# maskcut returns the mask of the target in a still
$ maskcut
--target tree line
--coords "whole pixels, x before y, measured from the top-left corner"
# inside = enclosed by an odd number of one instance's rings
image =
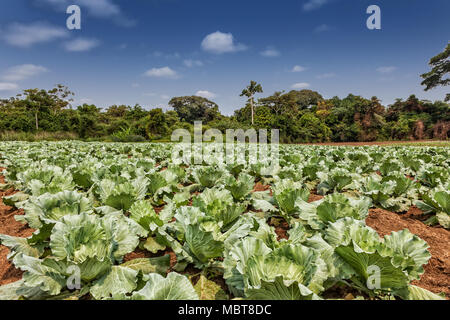
[[[35,133],[40,131],[53,132],[72,132],[82,139],[109,139],[115,141],[170,140],[171,131],[181,128],[193,131],[194,121],[202,121],[204,130],[216,128],[224,132],[228,129],[267,129],[276,128],[280,130],[280,141],[284,143],[369,141],[429,139],[448,139],[450,135],[450,105],[442,101],[435,102],[420,100],[413,95],[404,100],[400,99],[388,107],[383,106],[376,96],[369,99],[350,94],[342,99],[335,97],[326,100],[317,92],[310,90],[276,92],[272,95],[254,101],[252,96],[244,107],[236,110],[232,116],[221,115],[218,104],[203,97],[195,96],[175,97],[169,101],[170,110],[164,111],[160,108],[148,110],[141,106],[114,105],[104,110],[92,104],[84,104],[73,108],[69,107],[70,92],[64,85],[48,91],[35,89],[24,90],[23,96],[0,100],[0,132],[10,131]]]

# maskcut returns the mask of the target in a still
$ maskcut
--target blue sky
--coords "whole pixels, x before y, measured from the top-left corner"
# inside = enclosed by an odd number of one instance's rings
[[[441,100],[449,90],[444,88],[424,92],[419,75],[428,70],[427,62],[430,58],[443,50],[450,38],[450,0],[279,0],[226,0],[2,0],[0,6],[0,97],[9,97],[29,87],[50,88],[57,83],[63,83],[76,93],[75,104],[93,103],[101,107],[117,104],[133,105],[138,103],[147,108],[166,107],[170,97],[198,94],[217,102],[225,115],[245,105],[245,99],[238,96],[251,79],[262,83],[265,97],[275,91],[307,88],[318,91],[327,98],[337,95],[343,97],[351,93],[369,98],[376,94],[384,104],[391,104],[397,98],[405,98],[413,93],[422,99]],[[80,5],[82,12],[82,30],[67,30],[65,9],[72,4]],[[381,30],[368,30],[366,8],[373,3],[381,8]]]

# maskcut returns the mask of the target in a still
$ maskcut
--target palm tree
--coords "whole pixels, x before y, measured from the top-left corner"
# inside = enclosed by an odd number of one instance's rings
[[[254,95],[257,93],[262,93],[263,91],[262,86],[256,82],[252,80],[250,83],[250,85],[245,88],[242,92],[240,96],[246,96],[249,98],[249,102],[251,107],[251,121],[252,125],[254,125]]]

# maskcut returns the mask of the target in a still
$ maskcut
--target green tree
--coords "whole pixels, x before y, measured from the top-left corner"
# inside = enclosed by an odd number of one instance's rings
[[[259,99],[259,101],[258,101],[260,105],[264,105],[270,108],[271,111],[277,115],[281,114],[282,113],[284,108],[285,102],[283,98],[284,94],[284,91],[276,91],[273,95],[268,97]]]
[[[245,88],[240,95],[241,96],[245,96],[249,98],[248,101],[250,103],[251,113],[251,124],[254,125],[254,95],[257,93],[262,93],[263,91],[262,86],[256,82],[252,80],[250,83],[250,85]]]
[[[178,115],[175,111],[171,110],[170,110],[165,113],[165,115],[166,121],[169,127],[171,128],[175,126],[180,120]]]
[[[23,107],[34,115],[35,125],[35,130],[39,131],[39,115],[44,112],[56,115],[60,111],[68,106],[71,101],[74,101],[69,97],[74,94],[65,86],[59,84],[54,88],[47,91],[43,89],[25,89],[22,94],[18,94],[16,99],[13,102],[17,105]]]
[[[286,99],[289,101],[293,101],[297,106],[299,110],[302,110],[310,108],[310,107],[318,104],[318,102],[323,100],[323,97],[318,92],[306,89],[302,89],[304,90],[298,90],[300,91],[293,90],[286,94]]]
[[[93,105],[83,104],[82,106],[78,106],[77,109],[79,115],[78,132],[81,138],[92,137],[96,135],[98,126],[98,121],[100,109]]]
[[[73,101],[74,92],[70,91],[68,87],[64,85],[60,84],[58,84],[52,89],[47,91],[47,92],[50,97],[52,101],[51,107],[54,114],[66,108]]]
[[[331,131],[329,127],[321,120],[315,116],[311,113],[306,113],[299,119],[298,123],[300,139],[305,142],[324,142],[329,141],[331,135]]]
[[[173,108],[177,113],[181,121],[185,121],[191,123],[191,125],[195,121],[199,121],[208,122],[220,117],[219,108],[217,104],[205,98],[197,96],[185,96],[183,97],[178,97],[172,98],[169,102],[169,106]]]
[[[124,118],[131,108],[130,107],[125,105],[121,105],[117,106],[118,105],[112,105],[107,109],[106,114],[111,117],[118,118]]]
[[[167,134],[168,130],[167,122],[166,121],[166,117],[162,109],[161,108],[158,108],[150,110],[148,118],[147,127],[147,134],[149,138],[153,140],[157,139],[161,139],[163,136]]]
[[[430,59],[429,64],[432,68],[430,72],[422,74],[421,77],[424,79],[421,84],[426,86],[425,91],[427,91],[438,86],[447,86],[450,82],[450,78],[448,78],[450,71],[450,44],[449,42],[443,52]],[[446,96],[445,101],[450,101],[450,92]]]
[[[133,107],[128,109],[127,113],[126,111],[126,116],[127,120],[136,121],[138,121],[144,118],[148,115],[148,111],[146,111],[143,107],[138,104],[137,104]]]

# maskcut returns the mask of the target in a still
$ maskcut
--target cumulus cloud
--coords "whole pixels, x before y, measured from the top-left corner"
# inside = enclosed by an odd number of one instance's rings
[[[121,14],[121,10],[119,6],[114,3],[110,0],[71,0],[73,3],[77,3],[81,6],[83,6],[87,8],[89,12],[96,16],[103,17],[117,16],[117,15]],[[69,0],[64,2],[70,2]]]
[[[114,22],[119,25],[127,27],[131,27],[136,25],[136,21],[125,16],[120,7],[111,0],[38,0],[37,2],[49,4],[50,5],[58,10],[65,11],[68,6],[73,4],[78,5],[82,8],[86,8],[87,12],[93,16],[101,18],[112,18]]]
[[[397,67],[393,66],[383,66],[376,69],[376,71],[380,73],[386,74],[387,73],[391,73],[397,69]]]
[[[37,65],[29,64],[24,64],[22,65],[14,66],[8,69],[7,70],[1,78],[5,81],[9,81],[12,82],[24,80],[37,75],[44,73],[48,71],[45,67]]]
[[[212,99],[216,97],[216,94],[213,93],[206,90],[200,90],[195,93],[196,96],[198,96],[208,99]]]
[[[246,46],[242,44],[236,44],[233,35],[230,33],[223,33],[219,31],[210,34],[206,36],[203,40],[201,44],[202,49],[205,51],[217,54],[221,54],[246,50]]]
[[[305,11],[310,11],[315,10],[320,8],[329,2],[331,2],[328,0],[310,0],[305,3],[304,2],[303,9]]]
[[[260,52],[261,55],[265,57],[277,57],[281,55],[280,51],[273,47],[267,47],[264,51]]]
[[[178,76],[177,72],[170,68],[171,67],[166,66],[166,67],[157,68],[153,68],[145,72],[144,75],[149,77],[168,78],[177,78]]]
[[[296,83],[291,86],[292,89],[304,89],[310,87],[310,84],[308,83],[301,82],[303,83]]]
[[[79,52],[88,51],[96,47],[100,44],[100,41],[96,39],[78,38],[73,40],[72,40],[65,43],[64,46],[65,50],[72,52]]]
[[[27,48],[32,46],[36,44],[50,42],[59,39],[68,37],[68,32],[65,28],[58,26],[54,26],[47,23],[41,22],[36,22],[29,24],[14,23],[6,27],[0,36],[4,41],[10,45],[18,47]]]
[[[203,62],[199,60],[195,60],[187,59],[183,61],[183,63],[186,67],[190,68],[195,67],[199,67],[203,66]]]
[[[298,65],[296,65],[292,68],[291,72],[302,72],[306,70],[306,68]]]
[[[18,85],[14,83],[10,83],[0,82],[0,91],[11,91],[16,90],[18,89]]]

